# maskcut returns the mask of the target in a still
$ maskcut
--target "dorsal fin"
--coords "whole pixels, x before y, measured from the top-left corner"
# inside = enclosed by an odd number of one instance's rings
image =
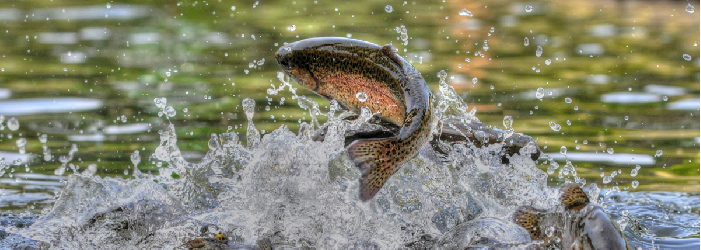
[[[394,62],[403,67],[404,66],[403,59],[402,61],[396,53],[398,50],[397,48],[390,44],[389,44],[382,46],[382,53],[391,58]]]
[[[564,185],[561,189],[562,195],[561,193],[560,200],[561,204],[565,209],[570,210],[579,210],[585,207],[590,202],[586,194],[582,189],[582,188],[577,185],[573,183],[569,183]]]

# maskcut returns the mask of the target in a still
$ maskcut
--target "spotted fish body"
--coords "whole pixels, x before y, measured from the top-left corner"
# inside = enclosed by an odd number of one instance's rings
[[[532,239],[542,239],[547,245],[556,235],[560,239],[554,242],[562,249],[630,249],[623,234],[613,223],[600,206],[590,203],[586,194],[578,185],[570,183],[561,187],[560,206],[565,213],[541,211],[529,206],[520,206],[514,214],[514,222],[527,230],[530,234]],[[551,232],[549,236],[545,232],[548,228],[557,228],[557,232]]]
[[[422,145],[429,140],[431,133],[431,107],[432,95],[427,85],[419,72],[405,60],[395,53],[396,49],[390,45],[380,46],[368,42],[352,39],[331,37],[306,39],[283,46],[276,54],[277,62],[286,74],[305,87],[326,98],[336,100],[343,108],[358,111],[361,107],[366,106],[385,122],[401,128],[393,137],[359,139],[352,142],[347,149],[350,158],[363,174],[360,180],[360,198],[365,201],[373,198],[389,178],[393,174],[406,162],[417,154]],[[356,97],[360,94],[367,94],[367,99]]]

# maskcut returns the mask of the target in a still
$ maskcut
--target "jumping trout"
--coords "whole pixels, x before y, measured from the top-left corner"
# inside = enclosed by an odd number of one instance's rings
[[[389,178],[393,174],[406,162],[417,154],[422,145],[428,141],[432,132],[431,121],[432,113],[431,109],[432,95],[426,83],[419,72],[410,64],[396,53],[396,49],[390,45],[381,46],[360,40],[332,37],[301,40],[284,46],[277,51],[276,58],[279,65],[286,74],[303,86],[325,98],[336,100],[342,108],[357,112],[365,105],[384,122],[400,127],[398,132],[390,137],[357,139],[347,147],[348,155],[362,174],[360,181],[360,199],[366,201],[373,198]]]

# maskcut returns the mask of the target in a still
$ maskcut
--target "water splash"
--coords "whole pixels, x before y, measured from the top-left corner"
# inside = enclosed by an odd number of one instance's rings
[[[198,162],[187,162],[178,148],[175,125],[171,124],[159,131],[160,143],[149,160],[166,163],[154,173],[139,173],[137,166],[142,161],[138,150],[131,154],[135,174],[133,179],[103,178],[93,176],[96,166],[70,176],[54,207],[45,213],[30,228],[9,230],[29,238],[42,241],[58,248],[117,248],[128,246],[139,248],[176,248],[197,237],[212,237],[215,232],[227,235],[229,246],[253,246],[260,242],[268,242],[277,247],[353,248],[362,247],[375,247],[387,249],[486,244],[493,247],[528,247],[531,243],[526,231],[507,219],[517,207],[525,204],[547,210],[557,203],[557,193],[547,187],[547,174],[537,168],[528,151],[536,145],[523,147],[522,154],[510,156],[508,165],[503,164],[499,153],[505,144],[497,143],[477,148],[469,142],[450,144],[451,150],[444,160],[438,160],[432,147],[424,147],[419,155],[405,164],[387,183],[373,201],[361,202],[358,198],[358,172],[343,149],[346,131],[358,129],[374,117],[368,108],[364,108],[355,121],[334,116],[340,105],[332,103],[328,112],[329,120],[320,126],[301,122],[299,133],[294,133],[283,125],[262,137],[253,123],[255,103],[252,99],[244,99],[242,107],[249,122],[246,133],[247,145],[240,143],[238,134],[232,132],[212,134],[208,142],[209,152]],[[467,105],[445,81],[448,73],[440,71],[439,92],[434,94],[437,123],[451,117],[465,123],[478,121]],[[317,103],[307,97],[296,96],[299,106],[315,114],[321,114]],[[505,116],[503,124],[507,130],[512,130],[513,118]],[[577,176],[568,160],[564,173]],[[325,135],[323,141],[313,139],[323,130]],[[162,108],[167,106],[163,99],[154,103]],[[63,158],[62,163],[68,163],[70,157]],[[478,233],[483,241],[475,241]]]

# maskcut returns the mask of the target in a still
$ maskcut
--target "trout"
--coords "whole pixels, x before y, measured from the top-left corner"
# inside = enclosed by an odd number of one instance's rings
[[[343,109],[357,112],[365,105],[384,123],[398,127],[398,132],[386,137],[365,138],[354,140],[346,149],[351,160],[361,172],[359,198],[364,201],[372,199],[392,175],[400,169],[402,165],[416,155],[421,147],[430,139],[432,131],[432,95],[426,83],[419,72],[409,63],[396,53],[396,49],[391,45],[382,46],[359,40],[336,37],[324,37],[301,40],[281,47],[276,53],[276,59],[283,72],[304,87],[329,100],[336,100]]]
[[[555,211],[541,211],[529,206],[519,207],[513,216],[513,221],[528,231],[532,239],[542,240],[543,244],[539,247],[546,249],[580,249],[584,250],[593,249],[630,249],[623,233],[610,219],[600,206],[591,203],[585,192],[577,184],[569,183],[561,187],[560,208]],[[552,231],[546,233],[547,229]]]

